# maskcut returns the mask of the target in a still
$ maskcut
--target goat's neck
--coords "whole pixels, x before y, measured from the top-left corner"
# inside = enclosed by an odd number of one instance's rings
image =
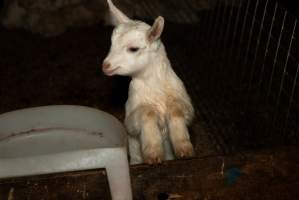
[[[162,46],[157,53],[153,54],[151,62],[141,71],[133,76],[132,77],[133,82],[135,80],[142,81],[142,82],[150,84],[152,82],[156,83],[159,82],[165,81],[168,75],[172,70],[171,65],[168,58],[166,53],[164,47]]]

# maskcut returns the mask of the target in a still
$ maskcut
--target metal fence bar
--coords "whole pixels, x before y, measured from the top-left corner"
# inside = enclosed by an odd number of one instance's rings
[[[227,24],[224,38],[224,47],[226,46],[228,41],[229,35],[229,31],[231,26],[232,20],[233,11],[235,4],[235,0],[232,0],[232,5],[229,7],[231,7],[230,9],[228,21],[228,26]],[[227,0],[226,1],[227,3]]]
[[[201,26],[202,29],[206,27],[208,14],[207,12],[206,13],[205,11],[201,17],[201,23],[202,21]],[[201,31],[201,38],[200,36],[201,40],[201,44],[203,44],[205,39],[205,32],[203,31]]]
[[[281,39],[283,32],[285,22],[286,14],[286,10],[284,13],[283,22],[282,20],[282,25],[281,27],[279,36],[277,46],[275,53],[274,61],[272,70],[270,79],[268,88],[267,97],[268,98],[269,98],[271,91],[272,84],[273,82],[274,72],[276,67],[277,59],[278,54],[281,42]]]
[[[205,28],[206,30],[205,29],[206,34],[207,38],[206,36],[206,41],[209,40],[210,36],[209,38],[210,35],[210,32],[212,28],[212,22],[211,24],[213,17],[213,16],[211,12],[212,11],[208,11],[207,24]]]
[[[210,12],[209,10],[209,17],[210,15],[209,22],[208,21],[209,25],[207,28],[207,35],[209,39],[207,39],[207,44],[209,49],[209,45],[211,41],[212,41],[211,36],[214,31],[214,27],[216,27],[212,25],[214,25],[213,21],[214,21],[216,17],[214,16],[217,16],[213,13],[212,9]],[[215,2],[219,2],[218,1],[220,2],[221,1],[219,0]]]
[[[252,1],[248,0],[246,5],[246,9],[245,14],[242,25],[240,38],[239,41],[239,48],[237,52],[237,64],[236,62],[237,67],[239,67],[238,65],[241,61],[241,53],[242,45],[244,37],[244,36],[246,25],[249,9],[250,3]],[[239,72],[238,68],[235,73],[235,77],[237,80],[238,74],[238,70]]]
[[[297,82],[299,71],[299,63],[298,63],[296,72],[294,80],[292,87],[291,94],[288,104],[289,104],[287,110],[287,112],[284,124],[283,130],[283,134],[285,137],[285,133],[286,129],[289,119],[291,109],[292,103],[293,105],[294,96],[297,84]],[[296,22],[297,24],[297,19]]]
[[[222,46],[222,45],[224,38],[226,24],[225,21],[229,10],[229,6],[227,6],[225,1],[224,0],[223,7],[223,13],[220,28],[219,28],[221,32],[220,31],[219,39],[217,41],[216,46],[216,50],[218,50],[218,54],[217,59],[218,65],[215,66],[218,67],[217,71],[219,71],[221,75],[222,74],[223,74],[224,69],[225,71],[221,58],[222,60],[223,50],[224,50]],[[217,81],[218,88],[220,88],[224,85]]]
[[[266,58],[267,58],[269,50],[268,51],[269,47],[271,38],[273,27],[273,25],[276,19],[276,16],[278,4],[276,1],[275,6],[273,16],[272,18],[269,32],[266,44],[265,52],[263,58],[262,64],[261,71],[259,78],[258,84],[258,88],[261,88],[261,86],[263,78],[263,74],[264,74]]]
[[[232,63],[233,56],[234,42],[236,38],[238,23],[239,25],[240,13],[242,4],[242,0],[239,0],[238,9],[236,19],[236,21],[233,28],[232,42],[229,50],[229,54],[228,59],[229,57],[229,63],[227,64],[231,65]]]
[[[216,6],[216,19],[215,17],[216,22],[214,28],[213,26],[214,30],[212,33],[211,38],[209,45],[210,45],[208,48],[208,56],[209,60],[208,61],[208,65],[212,67],[216,67],[215,63],[218,59],[217,56],[221,52],[217,51],[220,49],[216,46],[220,43],[219,38],[222,37],[218,34],[221,34],[223,22],[223,16],[225,12],[225,9],[223,9],[222,2],[223,2],[222,0],[218,0]],[[215,82],[217,78],[215,73],[211,74],[210,75],[210,80],[211,82]],[[217,29],[218,26],[218,31]]]
[[[219,19],[221,16],[221,8],[220,4],[221,0],[217,0],[216,3],[216,7],[215,22],[212,30],[211,39],[210,41],[215,41],[215,37],[217,36],[217,28],[219,25],[220,20]],[[216,48],[213,48],[213,44],[214,46],[213,42],[212,45],[211,43],[212,47],[209,52],[210,52],[210,54],[209,56],[214,56],[212,55],[211,54],[213,54],[213,53],[212,49],[216,50],[214,49]]]
[[[268,5],[268,1],[270,0],[266,0],[265,6],[263,11],[263,15],[261,21],[261,25],[260,25],[258,34],[256,48],[255,48],[253,61],[251,67],[252,69],[250,75],[249,85],[248,94],[251,91],[253,79],[254,77],[255,66],[257,63],[256,64],[257,54],[258,50],[260,46],[260,42],[262,31],[264,27],[264,23],[265,17],[267,11]]]
[[[220,4],[221,0],[216,0],[216,7],[214,8],[216,13],[215,14],[214,13],[215,17],[212,22],[213,25],[211,30],[210,39],[208,41],[208,57],[210,58],[214,57],[215,52],[212,50],[215,50],[215,48],[213,48],[215,39],[217,36],[217,28],[219,24],[220,20],[219,19],[221,15],[221,8]],[[209,63],[213,62],[211,61],[213,60],[209,60]]]
[[[283,86],[286,74],[286,70],[288,62],[290,55],[290,50],[291,50],[294,37],[295,29],[296,29],[297,21],[295,21],[294,24],[291,37],[290,43],[288,49],[287,56],[284,66],[284,68],[280,84],[279,92],[276,104],[275,110],[276,112],[275,111],[275,116],[273,120],[273,126],[276,122],[278,113],[278,107],[280,103],[281,95],[283,88]]]
[[[223,38],[223,33],[222,35],[225,25],[225,17],[227,13],[227,5],[226,7],[225,2],[223,5],[224,9],[223,7],[223,12],[221,20],[221,22],[219,30],[222,31],[219,33],[221,33],[218,38],[217,44],[221,45],[221,42]],[[222,46],[218,46],[218,48],[216,47],[218,49]]]
[[[259,3],[259,0],[257,0],[255,4],[254,13],[251,23],[249,35],[249,37],[245,53],[245,61],[244,63],[245,67],[247,66],[248,62],[248,60],[250,48],[252,38],[253,30],[256,18],[256,14]],[[245,68],[242,76],[241,74],[241,80],[243,80],[246,75],[246,70]]]

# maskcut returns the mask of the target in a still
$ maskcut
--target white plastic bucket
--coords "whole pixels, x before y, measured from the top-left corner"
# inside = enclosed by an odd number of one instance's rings
[[[126,146],[126,133],[124,128],[118,120],[109,114],[99,110],[87,107],[79,106],[61,105],[59,106],[47,106],[24,109],[6,113],[0,115],[0,178],[45,174],[61,172],[82,170],[100,168],[106,168],[111,194],[113,199],[131,200],[132,196]]]

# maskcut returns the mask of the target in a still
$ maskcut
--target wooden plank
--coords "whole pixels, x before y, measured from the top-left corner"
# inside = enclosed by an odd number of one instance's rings
[[[105,170],[90,170],[92,171],[74,172],[70,172],[66,173],[45,175],[26,177],[0,180],[0,200],[23,200],[27,199],[34,200],[55,200],[64,199],[62,200],[80,199],[84,200],[95,199],[99,200],[102,199],[111,199],[108,183],[106,175]]]
[[[206,199],[213,200],[220,199],[224,200],[245,199],[266,199],[272,200],[299,199],[299,160],[294,158],[298,157],[299,147],[286,147],[280,149],[235,155],[226,157],[218,156],[214,157],[198,158],[187,160],[179,160],[167,162],[157,166],[140,165],[132,166],[131,171],[134,199],[186,199],[190,200],[201,199]],[[0,180],[0,200],[31,199],[43,199],[47,200],[58,199],[86,199],[90,200],[101,199],[110,199],[107,183],[106,175],[104,170],[90,170],[92,171],[75,172],[59,174]]]

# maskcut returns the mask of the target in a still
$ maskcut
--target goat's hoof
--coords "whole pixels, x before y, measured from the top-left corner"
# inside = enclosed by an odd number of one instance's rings
[[[183,142],[176,143],[175,148],[175,154],[177,158],[186,158],[193,157],[194,155],[194,150],[192,145],[191,142],[186,140],[187,141],[181,141]]]
[[[149,150],[144,151],[143,158],[144,156],[144,162],[151,165],[163,163],[162,162],[164,159],[164,157],[163,153],[162,148],[158,148],[158,150],[155,148],[146,148]]]

